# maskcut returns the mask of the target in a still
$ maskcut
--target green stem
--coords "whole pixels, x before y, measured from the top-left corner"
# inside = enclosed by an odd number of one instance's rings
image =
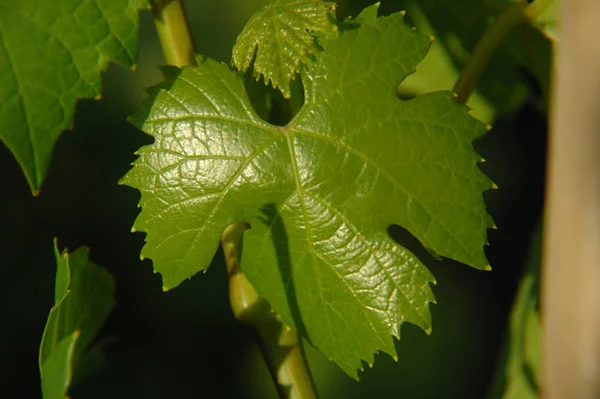
[[[182,5],[179,0],[151,0],[154,19],[164,56],[167,64],[182,67],[188,65],[195,65],[196,63],[194,58],[195,48],[188,22]]]
[[[485,32],[475,47],[469,59],[462,70],[453,90],[456,95],[455,101],[462,104],[466,103],[473,91],[479,78],[497,47],[505,37],[509,33],[518,26],[524,23],[532,20],[550,4],[551,0],[538,0],[528,5],[523,2],[514,4],[496,18],[496,19]]]
[[[222,244],[228,269],[230,301],[233,312],[238,321],[253,330],[257,337],[259,345],[279,394],[281,398],[310,399],[316,398],[314,384],[306,364],[300,337],[297,330],[287,327],[271,309],[267,302],[259,297],[256,291],[247,278],[240,270],[239,259],[239,251],[242,234],[249,226],[245,223],[237,223],[226,228],[222,236]]]

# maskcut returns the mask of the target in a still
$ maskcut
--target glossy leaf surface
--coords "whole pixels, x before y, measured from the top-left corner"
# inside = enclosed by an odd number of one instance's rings
[[[305,90],[305,105],[287,126],[273,126],[260,119],[252,108],[241,78],[225,65],[199,56],[198,67],[164,68],[165,82],[151,90],[146,109],[133,120],[156,140],[154,144],[141,148],[133,169],[124,177],[124,183],[141,190],[141,211],[134,228],[148,233],[142,255],[153,259],[155,270],[162,274],[164,289],[171,289],[210,265],[224,228],[233,222],[246,221],[253,227],[245,233],[241,266],[252,283],[289,325],[298,328],[306,338],[353,377],[363,359],[372,364],[374,351],[395,352],[392,336],[399,337],[399,326],[406,320],[429,331],[431,324],[428,303],[434,299],[430,287],[434,277],[414,255],[393,241],[386,232],[389,225],[398,224],[410,231],[431,251],[481,269],[489,268],[483,249],[491,219],[486,212],[481,192],[493,186],[476,165],[481,159],[470,144],[487,129],[468,114],[468,109],[453,102],[451,92],[430,93],[405,102],[397,97],[396,86],[414,70],[429,48],[431,38],[417,34],[405,24],[401,13],[377,19],[377,8],[373,5],[335,37],[321,42],[322,50],[301,75]]]

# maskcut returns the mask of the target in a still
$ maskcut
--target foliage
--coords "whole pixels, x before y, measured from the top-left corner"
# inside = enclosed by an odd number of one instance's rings
[[[403,353],[406,343],[397,347],[401,324],[409,322],[431,333],[432,269],[438,277],[446,273],[423,253],[455,260],[479,269],[491,269],[484,253],[488,229],[494,227],[481,194],[496,186],[479,170],[482,159],[472,144],[491,127],[484,125],[504,116],[512,118],[541,91],[535,102],[544,113],[548,93],[551,44],[555,40],[556,4],[551,0],[535,0],[543,11],[506,38],[485,72],[468,107],[453,102],[451,87],[490,23],[512,7],[526,6],[509,0],[405,1],[408,18],[389,0],[381,5],[396,12],[378,18],[379,3],[368,7],[355,18],[336,20],[335,12],[361,0],[329,2],[318,0],[275,0],[252,16],[234,45],[230,66],[199,55],[197,67],[162,67],[165,81],[151,88],[142,109],[130,120],[155,139],[153,144],[141,147],[134,165],[122,182],[141,191],[141,211],[132,229],[147,232],[141,258],[150,257],[166,291],[208,268],[217,250],[223,229],[234,222],[248,221],[252,228],[244,233],[241,266],[251,283],[287,325],[298,329],[306,339],[351,377],[366,363],[372,367],[378,352]],[[32,192],[37,195],[48,173],[54,146],[63,130],[72,128],[76,102],[82,98],[101,98],[100,76],[111,60],[135,70],[139,10],[149,7],[147,0],[19,1],[0,0],[0,138],[21,167]],[[43,397],[64,399],[100,350],[92,343],[115,305],[113,278],[88,260],[84,249],[60,254],[55,245],[57,271],[54,305],[49,315],[38,355]],[[504,363],[500,364],[496,397],[534,397],[541,325],[537,308],[537,274],[526,274],[513,310]],[[102,180],[84,174],[60,175],[64,187],[94,187]],[[160,321],[157,303],[145,289],[133,288],[134,296]],[[127,257],[136,278],[119,277],[125,290],[143,280],[145,270]],[[14,205],[3,211],[5,226],[28,225],[12,222],[12,209],[25,209],[15,196]],[[38,201],[31,220],[56,209]],[[11,294],[35,287],[9,279]],[[89,145],[77,155],[83,164],[98,150]],[[70,200],[65,190],[59,218],[68,217]],[[407,241],[393,233],[398,225],[407,230]],[[178,301],[176,312],[200,301]],[[125,138],[108,146],[126,151]],[[160,328],[155,320],[144,327],[146,332]],[[19,270],[9,255],[6,270]],[[420,352],[407,362],[416,365],[422,357]],[[535,84],[523,77],[525,71],[536,78]],[[124,252],[138,252],[134,244]],[[450,329],[436,329],[442,336]]]
[[[114,289],[114,282],[110,274],[90,262],[87,258],[85,248],[80,248],[71,254],[65,251],[61,254],[55,245],[56,267],[55,304],[50,312],[41,342],[39,361],[43,395],[45,399],[57,399],[66,397],[74,375],[78,371],[84,352],[90,345],[115,305],[113,297]]]
[[[11,150],[21,167],[33,192],[38,193],[47,173],[54,145],[61,133],[72,125],[77,99],[99,97],[101,87],[100,72],[105,70],[111,60],[133,68],[136,59],[137,43],[138,10],[147,6],[147,0],[63,0],[59,2],[40,0],[17,1],[0,0],[0,80],[3,89],[0,93],[0,139]]]
[[[141,128],[156,138],[154,144],[141,149],[133,170],[123,180],[142,192],[142,212],[134,228],[148,233],[142,254],[154,260],[154,268],[162,274],[165,291],[209,266],[224,228],[237,221],[248,221],[253,228],[245,234],[242,268],[256,288],[289,325],[299,329],[314,345],[352,376],[363,359],[372,365],[374,351],[396,354],[390,334],[399,337],[399,325],[406,321],[430,330],[428,303],[434,299],[428,284],[433,278],[416,257],[387,237],[386,226],[397,223],[409,230],[431,251],[483,269],[489,267],[483,253],[486,231],[492,224],[483,204],[482,191],[493,187],[476,166],[480,159],[470,143],[487,129],[467,114],[467,109],[453,103],[449,92],[432,93],[406,102],[396,97],[395,86],[414,70],[429,48],[429,37],[414,34],[403,22],[403,13],[377,19],[377,6],[366,9],[355,21],[347,21],[338,37],[320,41],[322,50],[301,74],[305,89],[305,105],[289,124],[283,127],[269,125],[256,116],[247,97],[242,80],[223,65],[206,58],[198,58],[198,67],[164,69],[165,82],[151,90],[146,110],[134,118]]]
[[[541,235],[539,231],[534,237],[532,245],[530,258],[525,275],[522,277],[509,322],[509,328],[506,339],[504,351],[499,367],[499,371],[491,395],[491,399],[533,399],[538,397],[538,379],[542,348],[542,333],[539,309],[539,297],[541,250]]]
[[[289,82],[301,71],[301,66],[309,62],[316,50],[315,35],[330,36],[336,32],[336,26],[334,20],[335,3],[326,3],[319,0],[278,0],[266,6],[252,17],[244,30],[239,36],[233,49],[232,63],[239,71],[245,71],[252,65],[257,78],[263,75],[265,82],[279,89],[287,99],[291,96],[290,86]]]

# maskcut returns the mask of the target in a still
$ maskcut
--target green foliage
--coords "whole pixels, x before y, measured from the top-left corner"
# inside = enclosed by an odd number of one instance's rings
[[[318,0],[277,0],[266,6],[260,11],[253,15],[238,38],[233,50],[232,63],[239,71],[246,71],[253,63],[254,73],[258,80],[262,74],[265,82],[279,89],[286,98],[291,97],[290,82],[301,70],[302,65],[308,63],[317,49],[314,35],[331,36],[337,31],[334,14],[335,3]]]
[[[506,115],[520,108],[530,93],[527,85],[523,78],[523,70],[529,70],[535,77],[543,92],[547,97],[550,73],[550,42],[540,31],[529,24],[522,24],[507,36],[496,51],[487,65],[477,85],[477,89],[492,109],[484,114],[494,116],[490,119],[484,116],[486,122],[490,122],[498,116]],[[465,65],[479,40],[494,21],[509,8],[524,6],[523,4],[516,5],[513,0],[405,0],[409,16],[416,15],[415,23],[418,29],[425,28],[440,40],[458,71]]]
[[[542,329],[539,311],[541,250],[542,246],[541,229],[534,236],[529,263],[525,274],[521,280],[510,318],[508,332],[503,355],[499,364],[497,377],[489,399],[533,399],[538,398],[538,384],[539,368],[542,351]]]
[[[540,8],[540,11],[533,20],[533,24],[544,33],[546,37],[553,41],[557,41],[557,28],[558,20],[557,22],[558,5],[557,1],[551,0],[536,0],[533,5]]]
[[[76,101],[82,98],[99,97],[101,87],[100,72],[106,70],[111,60],[127,66],[133,66],[136,59],[137,43],[138,9],[147,7],[147,0],[30,0],[24,1],[0,0],[0,115],[0,138],[14,155],[21,167],[33,192],[38,192],[47,173],[54,145],[62,132],[72,124]]]
[[[93,264],[87,259],[85,248],[81,248],[70,254],[65,251],[61,254],[55,245],[55,251],[57,270],[55,288],[55,304],[49,314],[39,351],[39,363],[42,382],[42,391],[45,399],[65,398],[84,352],[93,340],[115,305],[114,296],[114,282],[109,273]]]
[[[429,251],[483,269],[490,268],[482,250],[492,221],[486,212],[481,192],[493,186],[477,167],[480,158],[470,143],[486,131],[486,127],[468,114],[467,108],[454,103],[450,92],[430,93],[405,102],[397,97],[396,86],[413,71],[427,52],[431,41],[405,25],[401,13],[377,19],[377,5],[367,8],[355,21],[347,21],[337,36],[319,41],[322,48],[300,73],[305,90],[305,105],[287,126],[273,126],[259,118],[250,103],[241,77],[210,58],[198,57],[198,67],[164,67],[165,81],[152,89],[144,111],[132,119],[156,140],[154,144],[141,148],[133,169],[124,177],[124,183],[140,190],[142,211],[134,228],[148,233],[142,255],[151,258],[167,290],[209,266],[224,228],[237,221],[248,221],[253,228],[245,233],[241,267],[262,297],[266,298],[288,325],[298,328],[306,338],[353,377],[364,359],[372,365],[374,351],[396,354],[391,335],[399,337],[399,326],[406,321],[430,331],[431,274],[416,257],[389,237],[386,230],[391,223],[401,225],[418,238]]]

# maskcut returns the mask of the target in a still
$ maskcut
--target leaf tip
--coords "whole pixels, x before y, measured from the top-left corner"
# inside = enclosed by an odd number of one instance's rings
[[[137,72],[138,68],[138,64],[135,64],[131,66],[130,70],[133,72]]]
[[[496,184],[492,182],[491,187],[491,189],[496,190],[499,188]]]
[[[140,261],[144,261],[146,258],[144,255],[140,255]]]
[[[137,232],[137,228],[136,230],[135,226],[133,226],[130,231],[132,233],[133,233]]]
[[[405,10],[403,10],[398,13],[403,17],[407,14],[407,11]],[[378,1],[377,6],[379,9],[380,2],[379,3]]]
[[[487,264],[489,265],[487,265],[481,270],[488,271],[492,271],[492,269],[491,265]]]
[[[486,131],[490,131],[493,127],[494,126],[488,124],[484,127],[486,127]]]
[[[432,327],[429,327],[424,330],[425,332],[428,336],[431,335],[432,331]]]
[[[168,287],[165,285],[162,286],[162,291],[165,292],[169,291],[169,287]]]
[[[436,39],[435,36],[431,35],[430,34],[429,39],[431,43],[435,42]]]
[[[95,96],[94,99],[94,100],[98,101],[102,99],[102,94],[99,94]],[[71,130],[70,128],[69,130]]]

